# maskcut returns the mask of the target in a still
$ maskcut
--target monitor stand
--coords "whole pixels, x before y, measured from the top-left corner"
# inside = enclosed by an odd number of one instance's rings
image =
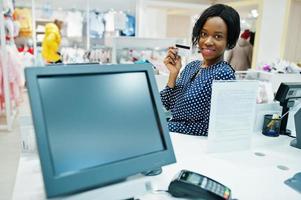
[[[293,106],[293,102],[292,104],[291,101],[286,101],[288,102],[280,103],[281,106],[283,106],[282,110],[280,126],[280,134],[282,135],[286,135],[290,136],[291,135],[291,131],[286,128],[287,126],[288,119],[289,113],[289,108]]]
[[[290,144],[292,146],[296,148],[297,148],[301,149],[301,108],[295,113],[294,117],[295,121],[295,123],[296,139],[292,140]]]
[[[293,189],[299,192],[300,194],[301,192],[301,172],[296,173],[292,178],[291,178],[285,181],[284,183],[291,187]]]
[[[295,139],[293,139],[290,143],[291,146],[297,148],[301,149],[301,144],[300,143],[298,144],[297,138]]]
[[[162,173],[162,168],[160,167],[161,168],[150,170],[151,171],[147,171],[140,173],[146,176],[154,176],[158,175]]]

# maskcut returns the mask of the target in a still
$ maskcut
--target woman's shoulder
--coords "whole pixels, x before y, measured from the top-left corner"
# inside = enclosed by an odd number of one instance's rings
[[[215,79],[218,80],[230,80],[235,79],[235,71],[231,66],[230,64],[225,61],[224,61],[220,63],[219,63],[217,67],[216,68],[216,72]]]
[[[234,74],[235,72],[235,71],[229,63],[225,61],[223,61],[217,64],[219,66],[216,68],[219,73],[230,73]]]
[[[184,67],[187,69],[192,69],[199,68],[201,65],[201,60],[194,60],[190,62]]]

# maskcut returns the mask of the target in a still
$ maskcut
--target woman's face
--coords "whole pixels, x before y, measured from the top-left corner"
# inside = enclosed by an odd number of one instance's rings
[[[223,60],[224,51],[225,51],[227,44],[227,26],[223,19],[219,17],[211,17],[213,18],[208,18],[203,27],[201,30],[198,44],[202,55],[204,59],[204,64],[205,66],[209,66]]]

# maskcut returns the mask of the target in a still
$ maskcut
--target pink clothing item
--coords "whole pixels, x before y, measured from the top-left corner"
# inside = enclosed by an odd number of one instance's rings
[[[23,70],[24,68],[20,60],[19,53],[16,48],[15,46],[7,46],[6,51],[6,64],[8,72],[8,78],[10,93],[10,97],[11,103],[12,105],[16,105],[19,103],[21,95],[20,94],[20,90],[24,84],[25,80],[24,79]],[[0,105],[1,109],[5,109],[4,85],[3,72],[3,59],[0,55]]]

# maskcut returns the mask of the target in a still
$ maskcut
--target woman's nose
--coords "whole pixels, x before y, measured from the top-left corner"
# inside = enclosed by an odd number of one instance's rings
[[[205,43],[207,45],[212,45],[213,43],[213,38],[210,36],[206,38]]]

